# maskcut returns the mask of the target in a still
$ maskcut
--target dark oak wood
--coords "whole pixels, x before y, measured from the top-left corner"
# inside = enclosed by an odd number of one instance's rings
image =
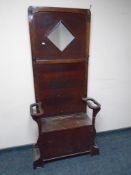
[[[30,31],[32,58],[36,102],[30,106],[30,112],[33,119],[37,122],[39,131],[39,137],[34,149],[37,157],[34,161],[34,167],[43,166],[43,163],[50,160],[89,152],[92,155],[98,154],[99,150],[95,144],[95,118],[100,109],[100,104],[91,98],[87,98],[88,61],[89,53],[90,29],[90,21],[91,15],[89,10],[83,9],[55,8],[41,7],[29,7],[28,11]],[[72,34],[76,38],[61,52],[48,38],[48,36],[52,30],[60,21]],[[86,105],[93,110],[93,115],[91,121],[86,112]]]

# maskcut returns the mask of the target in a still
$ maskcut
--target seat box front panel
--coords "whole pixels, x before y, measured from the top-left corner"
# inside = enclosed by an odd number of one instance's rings
[[[44,133],[42,139],[40,147],[40,151],[44,159],[49,159],[58,157],[62,156],[66,155],[65,156],[82,152],[89,151],[92,145],[93,145],[94,135],[93,129],[92,126],[87,126],[83,127],[77,128],[72,129],[64,130],[53,132]]]

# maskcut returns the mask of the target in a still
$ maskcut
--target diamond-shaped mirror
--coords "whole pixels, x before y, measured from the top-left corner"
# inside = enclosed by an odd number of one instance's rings
[[[63,51],[74,39],[75,38],[71,33],[64,25],[61,21],[51,30],[51,31],[48,36],[47,36],[50,41],[61,51]]]

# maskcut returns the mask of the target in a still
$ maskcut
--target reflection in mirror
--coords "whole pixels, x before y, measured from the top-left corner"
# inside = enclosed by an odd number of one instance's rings
[[[63,51],[74,39],[75,38],[67,28],[63,25],[61,21],[52,29],[52,30],[47,37],[48,37],[49,40],[61,51]]]

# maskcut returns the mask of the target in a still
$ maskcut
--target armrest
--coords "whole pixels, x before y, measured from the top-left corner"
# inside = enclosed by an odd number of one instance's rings
[[[42,110],[41,102],[37,103],[35,103],[30,105],[30,113],[34,120],[35,119],[38,117],[42,117],[42,116],[44,113],[43,108]]]
[[[82,98],[83,101],[86,102],[86,105],[87,103],[88,107],[94,110],[100,110],[101,108],[101,106],[95,99],[91,98]],[[90,104],[90,101],[94,103],[94,104],[93,106],[91,102]]]
[[[101,105],[95,99],[92,98],[82,98],[83,102],[85,102],[89,108],[93,110],[93,114],[92,114],[92,124],[95,129],[95,120],[97,113],[100,111],[101,108]],[[92,103],[91,102],[95,103],[92,105]],[[90,101],[92,101],[90,102]]]

